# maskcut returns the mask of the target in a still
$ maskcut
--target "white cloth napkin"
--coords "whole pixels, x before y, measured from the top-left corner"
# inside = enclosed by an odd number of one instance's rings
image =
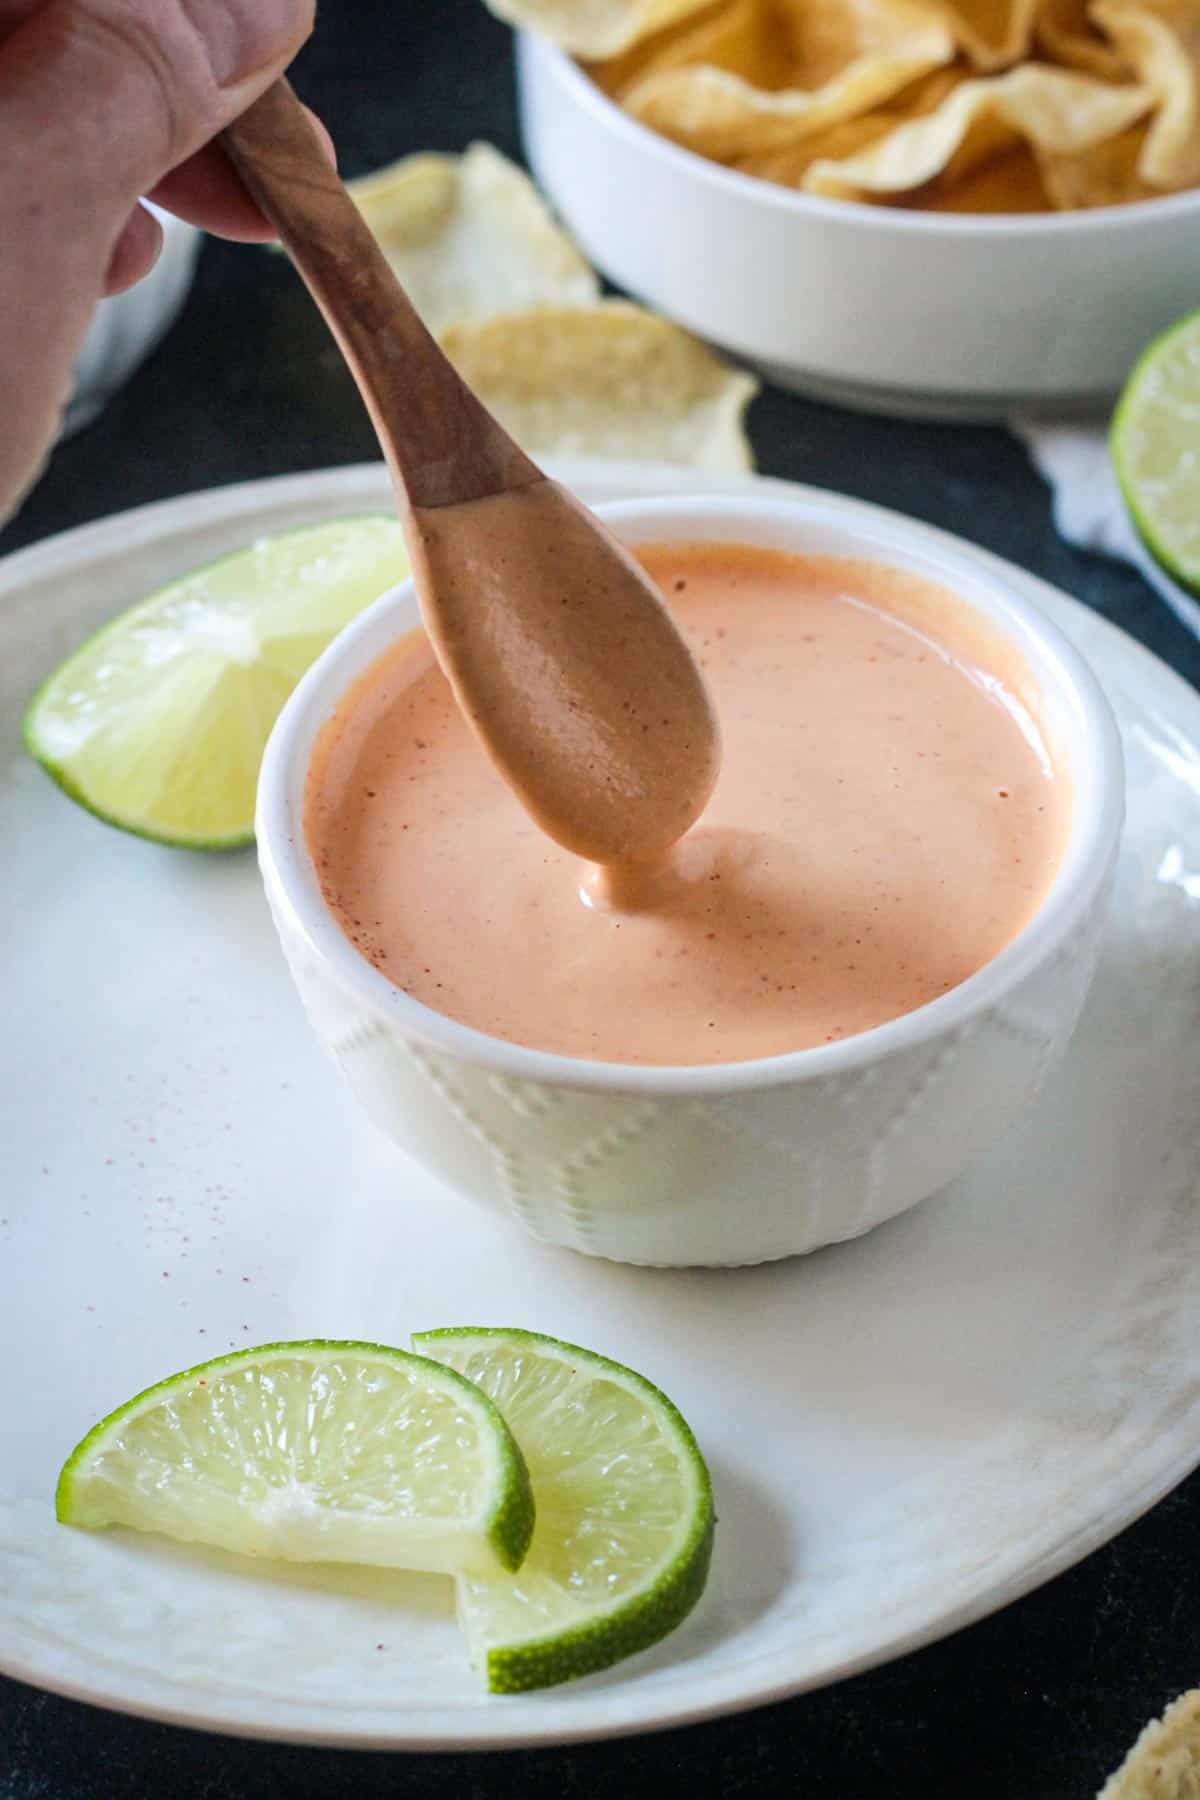
[[[1135,565],[1187,628],[1200,638],[1200,601],[1178,586],[1149,555],[1131,524],[1110,463],[1106,424],[1053,424],[1041,419],[1016,418],[1009,422],[1013,431],[1025,444],[1034,463],[1052,489],[1055,526],[1068,542],[1127,560]]]

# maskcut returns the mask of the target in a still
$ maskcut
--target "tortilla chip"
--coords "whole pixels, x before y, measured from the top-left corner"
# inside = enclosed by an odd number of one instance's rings
[[[623,104],[628,94],[651,76],[673,70],[710,66],[741,76],[751,84],[769,89],[778,85],[783,56],[778,32],[772,28],[768,8],[775,0],[726,0],[720,5],[641,42],[619,57],[587,65],[590,75],[605,92]]]
[[[985,72],[993,72],[1009,67],[1028,54],[1038,0],[942,0],[941,8],[954,35],[957,44],[975,69]]]
[[[924,211],[972,213],[1026,213],[1051,210],[1054,205],[1036,158],[1027,144],[1019,143],[960,173],[952,165],[927,185],[897,197],[880,197],[881,203]],[[840,123],[797,145],[768,152],[731,165],[743,172],[793,187],[802,187],[809,167],[820,160],[846,160],[876,143],[908,118],[930,113],[962,78],[961,72],[939,71],[917,84],[908,114],[889,108]]]
[[[1107,1782],[1097,1800],[1195,1800],[1200,1794],[1200,1689],[1184,1693],[1163,1715],[1144,1729],[1122,1765]]]
[[[786,187],[801,188],[808,170],[816,162],[823,160],[842,160],[857,154],[888,134],[899,121],[889,112],[872,112],[852,119],[843,120],[792,145],[778,146],[730,162],[728,166],[742,173]]]
[[[1200,0],[1097,0],[1091,10],[1093,20],[1103,28],[1132,67],[1138,82],[1154,96],[1155,108],[1138,163],[1138,176],[1151,188],[1171,190],[1200,184]]]
[[[712,0],[485,0],[493,14],[518,28],[530,30],[576,55],[591,58],[605,58],[618,55],[642,39],[712,4]]]
[[[735,471],[753,466],[742,417],[759,384],[751,377],[728,367],[704,346],[667,321],[627,302],[609,301],[587,308],[514,312],[482,323],[450,325],[441,335],[442,347],[471,386],[529,454],[605,456]]]
[[[934,110],[963,77],[961,70],[951,68],[932,72],[897,95],[885,107],[848,119],[841,120],[790,145],[778,146],[733,160],[729,166],[743,173],[786,186],[800,188],[811,164],[824,159],[840,161],[855,155],[877,142],[908,119],[923,116]]]
[[[1109,81],[1122,81],[1130,78],[1133,72],[1117,50],[1089,18],[1089,0],[1040,0],[1035,19],[1034,36],[1035,47],[1048,59],[1065,67]]]
[[[1052,206],[1065,210],[1124,204],[1153,197],[1161,191],[1144,182],[1139,172],[1148,127],[1142,123],[1086,151],[1069,154],[1042,152],[1039,159],[1042,177]]]
[[[837,197],[866,199],[920,189],[942,175],[959,181],[973,169],[1024,140],[1036,150],[1067,154],[1086,150],[1133,125],[1152,106],[1152,97],[1144,87],[1106,85],[1081,75],[1031,63],[995,77],[970,80],[957,87],[930,116],[902,124],[867,150],[841,161],[825,160],[813,164],[802,181],[806,191]]]
[[[972,214],[1026,214],[1052,210],[1054,204],[1038,160],[1028,145],[1021,143],[971,168],[956,180],[952,174],[940,176],[926,188],[906,197],[905,204],[917,210]]]
[[[588,304],[598,296],[599,286],[593,271],[558,226],[527,176],[488,144],[475,143],[460,157],[430,153],[410,156],[348,186],[421,316],[435,333],[454,320],[486,318],[494,313],[538,305]]]
[[[661,68],[636,81],[622,97],[624,105],[641,122],[700,154],[728,161],[794,143],[841,120],[868,112],[926,73],[952,61],[955,46],[948,25],[919,0],[857,0],[853,7],[831,5],[828,0],[738,0],[737,12],[725,18],[737,28],[712,60],[699,65]]]

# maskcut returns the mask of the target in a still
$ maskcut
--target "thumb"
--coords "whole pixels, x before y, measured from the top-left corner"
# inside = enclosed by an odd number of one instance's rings
[[[311,29],[314,0],[45,0],[0,42],[0,115],[3,121],[6,178],[26,180],[54,197],[82,192],[92,217],[113,213],[122,220],[134,200],[219,132],[283,71]]]
[[[0,0],[0,243],[19,246],[19,255],[0,258],[0,390],[5,398],[5,430],[0,439],[0,520],[31,477],[55,430],[76,355],[124,226],[138,198],[231,122],[283,71],[311,29],[314,0],[32,0]]]

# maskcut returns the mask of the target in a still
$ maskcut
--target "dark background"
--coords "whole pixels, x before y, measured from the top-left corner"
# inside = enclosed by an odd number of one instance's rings
[[[653,1794],[736,1797],[793,1794],[819,1800],[1089,1800],[1149,1716],[1200,1676],[1199,1475],[1111,1545],[1031,1597],[942,1644],[822,1693],[689,1731],[558,1751],[425,1757],[296,1749],[236,1742],[118,1717],[0,1680],[0,1800],[351,1800],[520,1797],[525,1800]],[[180,324],[98,422],[58,451],[44,480],[0,539],[1,552],[128,506],[206,486],[367,459],[376,448],[354,393],[300,287],[281,258],[210,242]],[[1071,550],[1054,534],[1046,491],[1017,442],[1001,431],[875,421],[772,392],[755,403],[750,426],[760,469],[866,497],[951,528],[1037,572],[1113,619],[1200,685],[1200,649],[1128,567]],[[296,87],[329,123],[349,176],[419,148],[459,149],[478,136],[518,155],[508,33],[474,0],[326,0],[316,36],[295,66]]]

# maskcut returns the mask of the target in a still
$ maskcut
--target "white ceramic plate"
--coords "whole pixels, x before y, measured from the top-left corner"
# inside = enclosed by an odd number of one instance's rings
[[[1200,1455],[1200,698],[1141,649],[1061,594],[1007,570],[1087,650],[1117,707],[1129,755],[1130,815],[1116,915],[1094,998],[1067,1064],[1030,1119],[968,1181],[861,1241],[786,1264],[739,1272],[664,1272],[609,1266],[536,1246],[437,1187],[362,1125],[311,1041],[274,940],[251,856],[189,857],[112,833],[71,806],[19,751],[18,716],[30,687],[88,628],[160,580],[268,527],[387,505],[383,472],[370,468],[294,478],[158,505],[39,546],[0,566],[0,941],[6,1031],[0,1064],[0,1668],[37,1683],[115,1707],[236,1732],[366,1746],[518,1745],[599,1736],[698,1719],[811,1687],[911,1648],[1015,1598],[1108,1538],[1179,1480]],[[720,1516],[711,1588],[696,1615],[658,1649],[606,1675],[527,1698],[485,1698],[463,1661],[447,1583],[366,1572],[275,1570],[116,1534],[92,1537],[55,1527],[50,1503],[59,1462],[93,1419],[156,1377],[236,1345],[318,1334],[404,1341],[412,1328],[461,1323],[519,1323],[582,1341],[634,1364],[663,1385],[691,1419],[713,1466]],[[590,499],[736,484],[660,471],[579,465],[559,471]]]

